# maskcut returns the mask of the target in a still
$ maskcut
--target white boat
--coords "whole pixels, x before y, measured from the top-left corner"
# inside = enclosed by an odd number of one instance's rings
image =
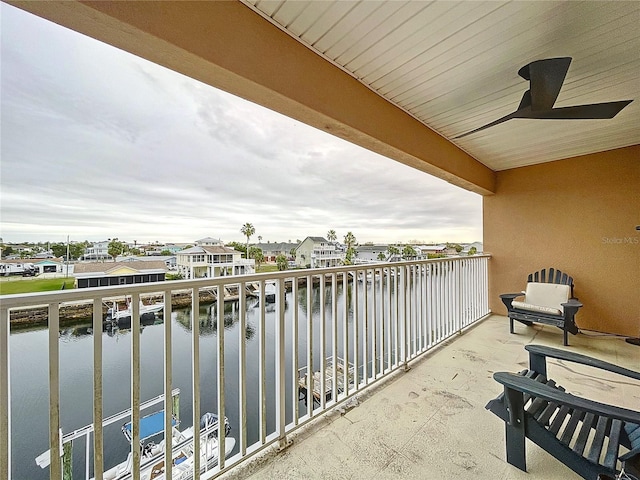
[[[277,291],[276,287],[275,282],[265,282],[264,287],[264,297],[265,303],[275,303]],[[256,294],[260,295],[260,290],[258,289]]]
[[[165,439],[156,444],[152,441],[143,443],[146,440],[162,434],[164,430],[164,411],[161,410],[140,419],[140,438],[143,444],[141,457],[140,480],[166,480],[164,459],[165,447]],[[181,431],[177,428],[177,422],[173,419],[172,436],[172,480],[185,480],[193,478],[193,470],[194,456],[193,427],[189,427]],[[202,416],[200,424],[200,466],[202,471],[216,465],[219,457],[218,446],[218,416],[212,413],[207,413]],[[103,480],[118,480],[131,478],[132,466],[132,455],[130,451],[126,460],[103,473]],[[229,455],[235,446],[235,439],[226,435],[230,432],[229,419],[225,418],[225,456]],[[122,427],[123,434],[131,443],[131,422]]]
[[[164,410],[160,410],[142,417],[139,422],[139,432],[141,453],[140,478],[144,480],[166,480],[164,465],[165,448],[164,431]],[[193,426],[179,431],[179,422],[174,418],[172,422],[171,440],[172,444],[172,471],[171,480],[187,480],[193,478],[194,449]],[[206,412],[200,419],[200,464],[201,472],[216,465],[219,458],[218,443],[218,415]],[[89,443],[94,430],[94,425],[90,424],[64,435],[60,432],[60,454],[62,462],[71,461],[70,454],[73,450],[73,442],[84,439],[85,445]],[[129,453],[124,461],[102,473],[105,480],[127,480],[132,478],[133,454]],[[103,428],[131,417],[131,409],[127,409],[103,419],[102,424]],[[227,436],[231,429],[227,418],[225,417],[224,425],[225,439],[225,457],[229,456],[235,446],[235,438]],[[47,450],[34,459],[37,465],[44,469],[50,467],[51,451]],[[141,412],[165,401],[165,395],[161,394],[140,404]],[[131,421],[122,425],[122,432],[129,442],[132,442]],[[88,454],[85,459],[85,470],[88,478],[90,458]],[[179,396],[180,390],[175,388],[171,393],[173,401]],[[64,448],[70,444],[71,448]],[[159,439],[159,444],[154,443]]]
[[[124,306],[115,301],[112,307],[108,308],[105,320],[105,322],[130,322],[132,315],[132,305],[128,300]],[[140,321],[151,320],[155,318],[155,314],[163,310],[164,306],[164,303],[156,303],[147,305],[140,301],[139,306]]]

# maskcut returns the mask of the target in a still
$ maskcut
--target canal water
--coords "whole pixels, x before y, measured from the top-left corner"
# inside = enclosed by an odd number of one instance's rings
[[[10,339],[11,422],[12,478],[22,480],[49,479],[49,471],[36,466],[35,458],[48,449],[48,330],[43,329],[12,332]],[[65,434],[93,422],[93,333],[88,318],[86,324],[60,332],[60,377],[61,427]],[[105,417],[127,409],[130,402],[130,365],[131,331],[125,328],[101,331],[103,343],[103,413]],[[292,369],[293,346],[297,341],[299,367],[306,366],[307,350],[307,288],[299,288],[297,303],[290,292],[285,295],[287,411],[287,423],[293,420],[294,402],[298,402],[300,416],[306,413],[306,403],[295,398],[292,386],[299,374]],[[173,388],[180,388],[180,416],[183,429],[192,424],[191,309],[185,308],[172,311]],[[259,440],[259,366],[260,310],[255,299],[247,299],[246,330],[246,364],[247,446]],[[201,413],[217,411],[217,354],[216,345],[218,330],[216,305],[202,305],[198,313],[200,337]],[[231,436],[238,439],[239,400],[238,396],[239,348],[239,304],[227,302],[224,313],[225,359],[225,413],[231,424]],[[141,402],[163,393],[164,373],[163,369],[164,329],[161,316],[152,324],[143,326],[141,334]],[[275,371],[276,319],[275,304],[266,304],[264,318],[267,424],[267,434],[275,431]],[[121,422],[104,429],[104,457],[106,470],[125,459],[130,447],[121,431]],[[358,328],[363,332],[364,289],[369,291],[369,309],[379,311],[382,307],[373,305],[371,290],[381,291],[378,282],[369,283],[353,282],[346,287],[348,306],[348,329],[353,329],[353,298],[358,290]],[[314,369],[319,369],[320,290],[317,286],[312,289],[312,301]],[[326,357],[332,353],[332,286],[327,284],[324,293],[325,299]],[[82,439],[74,441],[73,460],[74,479],[85,479],[85,443]],[[344,288],[339,281],[337,292],[338,355],[342,357],[343,302]],[[293,305],[297,305],[298,339],[293,338]],[[349,355],[353,359],[353,342],[350,338]],[[233,455],[239,450],[237,441]],[[153,408],[142,414],[154,412]]]

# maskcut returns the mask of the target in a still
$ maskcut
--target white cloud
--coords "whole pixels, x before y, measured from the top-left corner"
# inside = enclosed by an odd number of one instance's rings
[[[111,238],[189,242],[207,235],[229,240],[241,240],[240,226],[250,221],[264,240],[280,241],[324,234],[333,227],[341,238],[349,230],[361,241],[471,241],[481,239],[481,197],[283,116],[8,6],[2,3],[2,139],[1,192],[2,235],[5,241],[64,240],[68,234],[79,241]]]

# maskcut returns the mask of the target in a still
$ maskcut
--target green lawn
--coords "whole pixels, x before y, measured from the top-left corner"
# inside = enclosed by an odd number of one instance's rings
[[[276,264],[263,264],[258,268],[256,269],[256,273],[274,272],[278,271],[277,266]]]
[[[29,279],[24,279],[17,277],[8,277],[8,278],[0,280],[0,294],[4,295],[9,294],[13,294],[48,291],[61,290],[64,283],[65,285],[65,289],[74,289],[74,278]]]

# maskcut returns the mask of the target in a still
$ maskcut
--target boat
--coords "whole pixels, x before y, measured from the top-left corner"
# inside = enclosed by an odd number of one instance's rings
[[[275,282],[265,282],[264,287],[264,299],[265,303],[275,303],[277,291],[276,287]],[[260,292],[258,288],[257,294],[260,295]]]
[[[141,454],[140,476],[141,480],[168,480],[165,476],[164,462],[165,450],[165,439],[161,439],[158,444],[153,442],[164,434],[165,421],[164,410],[161,409],[140,418],[139,425],[140,449]],[[171,423],[172,459],[172,471],[171,480],[190,480],[193,476],[194,452],[193,426],[179,431],[179,420],[173,416]],[[216,465],[219,459],[218,448],[218,414],[206,413],[200,418],[200,462],[201,472]],[[95,429],[92,423],[72,432],[62,435],[60,439],[60,452],[62,463],[71,462],[74,441],[84,441],[87,446]],[[130,451],[126,459],[103,473],[103,480],[124,480],[132,478],[132,455]],[[102,424],[103,428],[131,417],[131,409],[127,409],[103,419]],[[231,430],[228,419],[224,417],[225,457],[229,456],[235,446],[236,439],[227,436]],[[140,412],[144,411],[154,406],[165,402],[165,395],[161,394],[140,404]],[[51,451],[47,450],[35,458],[35,463],[43,469],[50,467]],[[131,420],[120,427],[129,444],[133,443]],[[180,389],[174,389],[171,393],[171,400],[174,405],[179,401]],[[85,460],[85,470],[88,477],[90,457],[87,453]]]
[[[157,444],[149,440],[164,433],[164,409],[140,418],[141,461],[140,480],[165,480],[165,466],[164,462],[165,446],[164,438]],[[188,427],[182,431],[178,429],[179,422],[174,418],[172,422],[172,480],[185,480],[193,478],[193,467],[194,459],[193,444],[193,427]],[[201,417],[200,426],[200,464],[202,471],[216,465],[219,457],[218,450],[218,415],[208,412]],[[132,455],[130,451],[126,460],[103,473],[103,480],[118,480],[131,478],[132,468]],[[224,425],[225,433],[225,456],[229,455],[235,446],[235,438],[226,436],[230,433],[229,420],[225,417]],[[123,424],[122,431],[128,442],[132,442],[131,422]]]
[[[131,302],[128,301],[123,305],[115,301],[112,306],[108,308],[104,323],[130,323],[132,315],[132,307]],[[144,304],[141,300],[139,303],[139,313],[141,322],[146,322],[154,320],[156,314],[164,309],[164,303]]]

